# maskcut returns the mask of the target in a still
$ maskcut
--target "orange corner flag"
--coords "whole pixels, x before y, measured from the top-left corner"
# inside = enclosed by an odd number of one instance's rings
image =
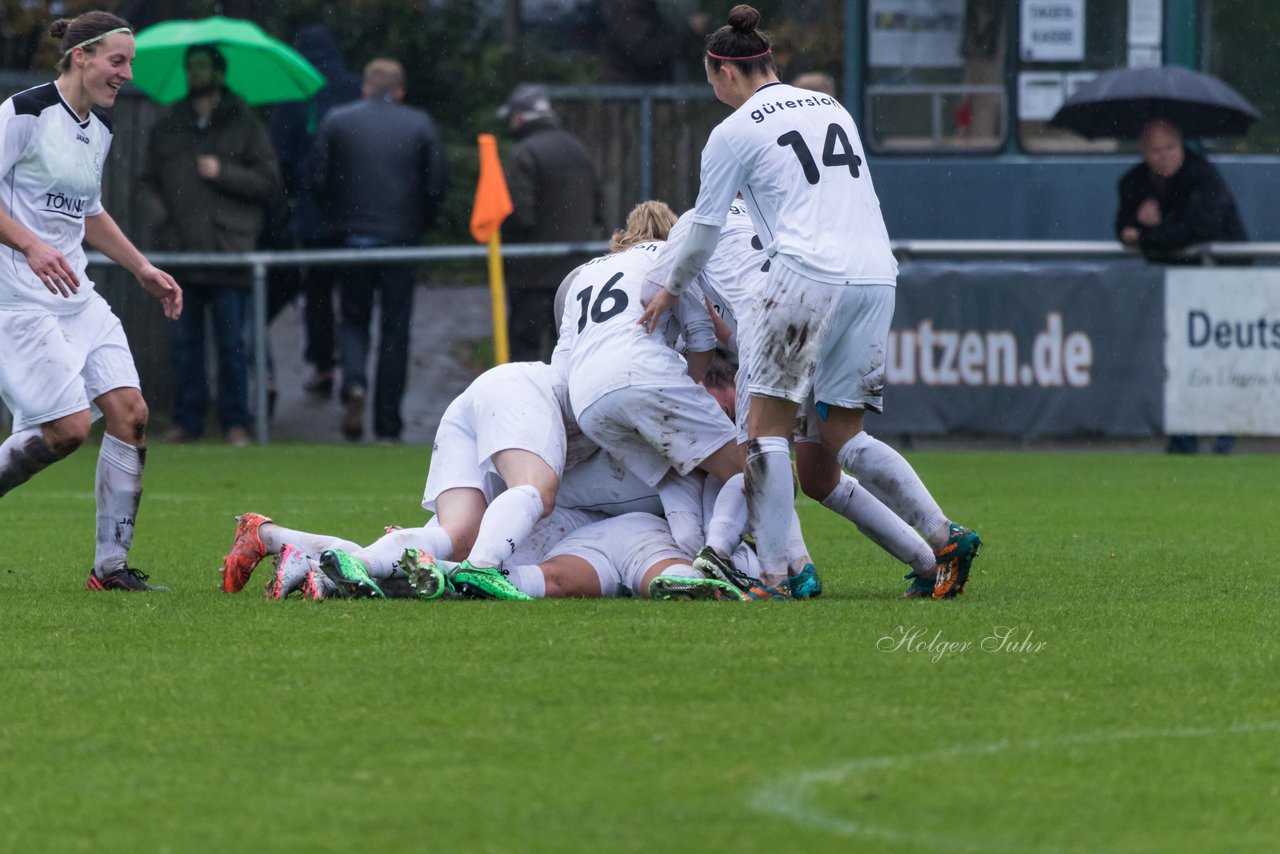
[[[511,214],[513,207],[498,154],[496,138],[491,134],[480,134],[478,138],[480,163],[478,184],[470,224],[471,233],[478,243],[487,243],[496,234],[505,218]]]

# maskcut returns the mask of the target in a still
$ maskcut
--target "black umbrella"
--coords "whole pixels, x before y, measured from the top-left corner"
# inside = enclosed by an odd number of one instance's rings
[[[1062,106],[1050,121],[1051,125],[1073,131],[1089,139],[1100,137],[1136,138],[1151,119],[1165,119],[1176,125],[1185,136],[1201,138],[1242,135],[1261,114],[1231,87],[1216,78],[1180,67],[1168,66],[1111,70],[1081,86]]]

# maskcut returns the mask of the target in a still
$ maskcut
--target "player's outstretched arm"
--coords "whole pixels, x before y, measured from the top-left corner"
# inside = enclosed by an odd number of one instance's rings
[[[61,252],[39,239],[35,234],[12,218],[6,211],[0,208],[0,242],[22,253],[32,271],[50,292],[68,298],[79,289],[78,278]]]
[[[85,217],[85,239],[95,248],[134,275],[141,286],[161,303],[166,318],[175,319],[180,316],[183,305],[182,290],[172,276],[151,264],[123,233],[112,217],[104,209],[101,213]]]

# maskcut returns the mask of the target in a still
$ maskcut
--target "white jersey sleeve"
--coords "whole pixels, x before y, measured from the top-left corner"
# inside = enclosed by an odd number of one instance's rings
[[[18,115],[12,97],[0,104],[0,175],[8,175],[23,156],[33,136],[37,119],[35,115]]]

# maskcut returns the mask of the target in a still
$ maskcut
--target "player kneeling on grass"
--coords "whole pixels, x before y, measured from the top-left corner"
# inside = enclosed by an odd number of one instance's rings
[[[678,480],[699,468],[724,482],[742,470],[736,450],[734,425],[706,389],[696,383],[712,359],[715,343],[711,322],[700,295],[690,294],[678,304],[673,321],[649,333],[638,325],[648,293],[647,274],[660,256],[663,243],[676,218],[665,204],[650,200],[634,207],[623,229],[614,234],[611,253],[581,265],[563,287],[565,295],[559,338],[551,363],[566,373],[573,412],[583,432],[659,495],[677,543],[691,555],[702,545],[701,514],[683,514],[685,488]],[[678,336],[686,343],[687,361],[672,347]],[[687,519],[697,519],[699,524],[682,524]]]
[[[354,555],[349,547],[335,544],[328,561],[334,573],[345,571],[354,578],[388,579],[400,575],[396,562],[406,548],[413,547],[444,558],[463,557],[459,570],[472,586],[485,588],[499,598],[510,591],[499,568],[544,516],[551,512],[565,467],[587,456],[596,447],[581,435],[569,411],[566,388],[559,372],[544,363],[514,363],[497,366],[481,375],[447,409],[436,432],[422,506],[436,515],[433,525],[395,531]],[[240,591],[265,553],[257,528],[265,517],[247,513],[240,518],[235,541],[222,566],[224,591]]]

